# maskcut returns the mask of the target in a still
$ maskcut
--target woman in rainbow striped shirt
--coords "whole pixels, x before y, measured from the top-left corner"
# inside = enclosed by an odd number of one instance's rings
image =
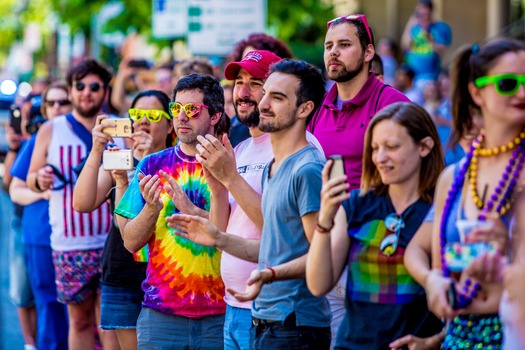
[[[335,349],[385,349],[393,341],[407,334],[425,337],[434,335],[442,329],[442,323],[428,311],[424,290],[409,274],[403,262],[405,248],[423,220],[432,203],[432,195],[439,174],[443,167],[443,158],[438,135],[431,118],[421,107],[411,103],[401,102],[387,107],[375,115],[366,132],[361,191],[355,190],[349,193],[345,175],[330,179],[329,174],[333,163],[329,160],[323,171],[323,187],[321,193],[321,205],[315,233],[308,255],[306,277],[309,289],[315,295],[324,295],[335,285],[346,265],[348,265],[348,279],[346,289],[346,315],[335,341]]]

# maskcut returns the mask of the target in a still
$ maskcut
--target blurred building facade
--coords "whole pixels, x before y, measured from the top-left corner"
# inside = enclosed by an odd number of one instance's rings
[[[443,64],[447,65],[452,58],[455,49],[465,44],[481,43],[488,38],[503,35],[525,40],[525,30],[523,13],[525,0],[433,0],[434,8],[434,19],[444,21],[449,24],[453,32],[453,44],[447,51],[443,60]],[[366,14],[369,22],[374,31],[376,43],[381,37],[390,37],[399,43],[405,25],[414,10],[417,0],[332,0],[336,15],[341,15],[358,12]]]

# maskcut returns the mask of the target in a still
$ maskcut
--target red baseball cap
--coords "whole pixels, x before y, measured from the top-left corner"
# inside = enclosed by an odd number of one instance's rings
[[[229,80],[235,80],[241,67],[243,68],[254,77],[258,79],[266,79],[270,66],[275,63],[281,60],[281,58],[272,52],[265,50],[249,51],[240,62],[232,62],[227,65],[224,71],[225,78]]]

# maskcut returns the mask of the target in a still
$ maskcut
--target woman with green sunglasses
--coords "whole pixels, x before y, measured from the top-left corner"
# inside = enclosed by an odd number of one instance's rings
[[[138,254],[133,255],[126,250],[118,227],[115,222],[107,238],[102,259],[101,328],[105,331],[115,331],[120,345],[120,349],[137,349],[136,321],[140,312],[144,293],[141,288],[141,283],[145,279],[146,271],[145,255]],[[97,207],[104,201],[109,198],[115,208],[127,188],[128,180],[132,178],[134,171],[105,171],[100,165],[102,154],[108,143],[113,143],[112,138],[102,132],[103,127],[101,123],[107,116],[99,116],[93,132],[93,149],[77,181],[73,198],[73,207],[79,212],[88,212]],[[139,93],[133,100],[129,114],[133,122],[134,134],[129,138],[136,163],[147,155],[173,146],[174,142],[172,119],[169,114],[169,97],[161,91],[149,90]]]
[[[513,308],[506,299],[499,274],[500,266],[494,263],[497,257],[510,256],[516,247],[510,246],[508,229],[514,209],[515,200],[525,184],[525,174],[522,170],[525,162],[525,85],[525,43],[507,38],[490,42],[480,49],[477,45],[460,49],[452,65],[452,100],[454,123],[457,133],[462,135],[473,126],[472,109],[479,109],[483,118],[484,128],[472,144],[465,158],[458,164],[449,166],[442,174],[437,184],[435,202],[435,213],[432,230],[432,269],[424,280],[429,306],[436,315],[450,320],[442,349],[470,348],[497,349],[521,349],[525,346],[512,330]],[[454,263],[458,261],[448,249],[452,244],[473,251],[479,244],[491,246],[489,253],[469,256],[476,259],[471,263],[465,262],[460,269],[453,269]],[[468,220],[478,225],[462,240],[455,223]],[[505,311],[497,315],[502,306]]]

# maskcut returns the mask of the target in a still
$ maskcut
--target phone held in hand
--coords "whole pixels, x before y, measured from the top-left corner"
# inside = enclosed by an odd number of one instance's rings
[[[21,125],[22,123],[21,111],[19,107],[18,106],[13,104],[10,108],[9,112],[10,118],[10,125],[13,129],[16,134],[21,135],[22,133]]]
[[[454,281],[451,281],[449,288],[447,291],[447,299],[450,306],[453,310],[456,310],[458,305],[457,304],[457,293]]]
[[[133,59],[128,62],[128,67],[132,68],[136,68],[149,69],[151,65],[150,64],[147,60],[143,59]]]
[[[114,151],[110,150],[105,150],[103,153],[103,170],[129,170],[133,169],[133,164],[134,166],[132,151],[131,149],[126,149],[122,150],[118,150]]]
[[[125,118],[109,118],[101,120],[101,124],[111,123],[116,125],[113,127],[104,127],[102,132],[110,136],[114,137],[118,137],[129,138],[133,132],[132,122],[131,119]]]
[[[327,158],[333,161],[331,169],[329,175],[329,179],[331,179],[345,175],[345,170],[343,157],[340,155],[333,155]]]

